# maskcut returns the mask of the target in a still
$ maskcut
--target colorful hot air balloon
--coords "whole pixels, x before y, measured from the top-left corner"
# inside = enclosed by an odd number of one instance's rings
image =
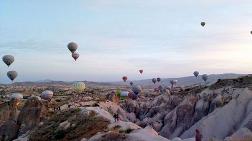
[[[157,78],[157,82],[160,82],[161,80],[161,78]]]
[[[15,60],[13,56],[11,55],[6,55],[2,57],[3,62],[9,67]]]
[[[201,26],[203,27],[207,24],[205,22],[201,22]]]
[[[194,71],[194,73],[193,73],[195,77],[198,77],[199,73],[198,71]]]
[[[8,71],[7,74],[8,78],[12,81],[16,80],[15,79],[18,75],[19,74],[15,71]]]
[[[208,75],[207,74],[203,74],[202,77],[202,79],[206,82],[208,79]]]
[[[53,94],[53,91],[47,90],[45,91],[43,91],[40,96],[42,99],[47,100],[51,100],[53,96],[54,92]]]
[[[86,88],[85,83],[81,82],[75,82],[73,85],[73,87],[74,91],[78,93],[82,93],[85,89]]]
[[[126,82],[128,78],[126,77],[128,76],[123,76],[122,79],[125,83]]]
[[[75,61],[79,58],[79,54],[77,52],[73,52],[75,53],[72,53],[72,57],[73,57]]]
[[[76,51],[78,47],[78,45],[74,42],[70,42],[67,46],[69,50],[73,53],[76,52]]]
[[[155,78],[153,78],[152,81],[154,84],[156,83],[157,79]]]
[[[143,72],[142,68],[140,71],[139,69],[140,74],[144,73]]]

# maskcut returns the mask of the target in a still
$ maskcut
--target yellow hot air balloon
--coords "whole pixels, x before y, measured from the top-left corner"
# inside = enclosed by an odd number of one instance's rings
[[[75,92],[80,93],[82,93],[85,89],[86,88],[85,83],[81,82],[77,82],[73,84],[73,88]]]

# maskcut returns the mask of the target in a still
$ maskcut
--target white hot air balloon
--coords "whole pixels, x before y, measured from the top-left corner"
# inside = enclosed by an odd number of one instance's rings
[[[53,96],[54,92],[53,94],[53,91],[47,90],[45,91],[43,91],[40,96],[42,99],[47,100],[51,100]]]
[[[121,91],[120,96],[123,97],[128,97],[129,93],[128,91]]]
[[[73,87],[74,91],[78,93],[82,93],[85,89],[86,88],[85,83],[81,82],[75,82],[73,85]]]
[[[20,93],[13,93],[10,95],[10,99],[21,100],[23,99],[23,95]]]

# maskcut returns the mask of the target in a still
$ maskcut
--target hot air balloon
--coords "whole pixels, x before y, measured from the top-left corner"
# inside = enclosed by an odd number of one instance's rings
[[[77,82],[73,84],[73,88],[75,92],[80,93],[82,93],[85,89],[86,88],[85,83],[81,82]]]
[[[201,26],[204,27],[206,23],[205,22],[201,22]]]
[[[123,76],[122,79],[125,83],[126,82],[128,78],[126,77],[128,76]]]
[[[177,83],[177,80],[171,80],[170,82],[172,86],[173,89],[174,85],[178,84]]]
[[[252,34],[252,31],[250,31],[250,34]]]
[[[130,83],[131,87],[133,84],[132,80]]]
[[[13,56],[11,55],[6,55],[2,57],[3,62],[9,67],[15,60]]]
[[[123,98],[128,97],[129,93],[128,91],[121,91],[120,93],[120,97]]]
[[[8,78],[12,81],[16,80],[15,79],[18,75],[19,74],[15,71],[8,71],[7,74]]]
[[[134,94],[137,95],[142,92],[142,87],[139,85],[133,85],[131,89]]]
[[[23,99],[23,95],[20,93],[13,93],[10,95],[10,99],[21,100]]]
[[[208,75],[207,74],[203,74],[202,77],[202,79],[206,82],[208,79]]]
[[[143,72],[142,68],[140,71],[139,69],[140,74],[144,73]]]
[[[77,52],[73,52],[75,53],[72,53],[72,57],[73,57],[75,61],[79,58],[79,54]]]
[[[198,77],[199,73],[198,71],[194,71],[194,73],[193,73],[195,77]]]
[[[160,82],[161,80],[161,78],[157,78],[157,82]]]
[[[154,84],[156,83],[157,79],[155,78],[153,78],[152,81]]]
[[[76,51],[78,47],[78,45],[74,42],[70,42],[67,46],[69,50],[73,53],[76,52]]]
[[[51,100],[53,96],[54,92],[53,94],[53,91],[47,90],[45,91],[43,91],[40,96],[42,99],[47,100]]]

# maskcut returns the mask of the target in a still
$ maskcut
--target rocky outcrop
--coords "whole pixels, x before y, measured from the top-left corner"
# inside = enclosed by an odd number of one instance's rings
[[[18,136],[19,126],[15,123],[17,122],[13,120],[9,120],[5,122],[0,128],[0,140],[3,141],[11,141],[17,138]]]
[[[221,108],[219,108],[202,119],[194,125],[188,130],[184,132],[181,136],[182,138],[186,138],[193,137],[195,129],[200,129],[203,135],[204,140],[208,140],[213,138],[218,139],[223,139],[231,134],[232,134],[237,130],[241,128],[246,126],[250,127],[249,121],[252,120],[251,117],[251,113],[250,113],[252,109],[250,102],[252,99],[252,92],[246,88],[247,89],[242,89],[235,92],[239,94],[240,95],[236,98],[230,101],[228,104]]]
[[[43,110],[45,110],[45,108],[42,103],[41,100],[36,97],[30,97],[26,102],[19,115],[17,121],[17,125],[20,126],[20,134],[26,133],[28,131],[34,128],[38,125],[39,125],[40,121],[43,116]]]
[[[193,123],[194,108],[197,101],[197,98],[192,96],[187,98],[178,106],[171,112],[165,116],[164,122],[164,126],[160,132],[161,135],[168,138],[172,138],[177,137],[183,133],[186,129],[190,128],[190,127]]]

